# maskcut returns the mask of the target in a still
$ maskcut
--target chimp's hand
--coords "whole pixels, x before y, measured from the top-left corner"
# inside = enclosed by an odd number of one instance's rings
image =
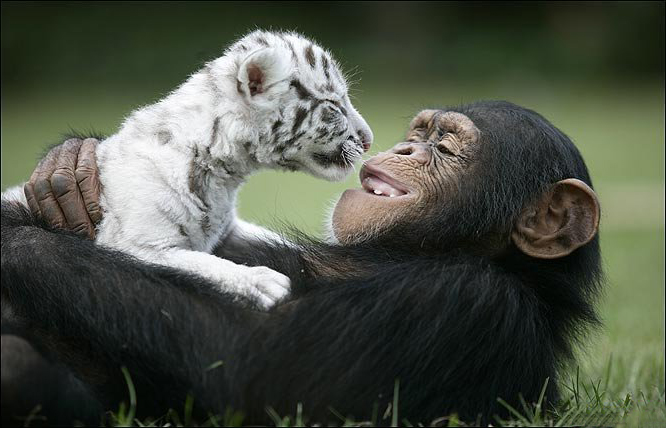
[[[97,167],[95,159],[95,149],[98,143],[98,139],[90,138],[83,140],[76,138],[72,138],[50,150],[34,171],[30,179],[24,186],[24,191],[32,214],[42,218],[54,227],[72,231],[84,237],[95,239],[95,226],[103,217],[99,206],[100,186]]]

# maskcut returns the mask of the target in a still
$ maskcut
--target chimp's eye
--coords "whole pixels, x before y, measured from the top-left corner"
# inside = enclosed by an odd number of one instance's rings
[[[454,153],[449,150],[445,145],[440,143],[441,144],[436,144],[436,146],[439,152],[445,155],[454,155]]]

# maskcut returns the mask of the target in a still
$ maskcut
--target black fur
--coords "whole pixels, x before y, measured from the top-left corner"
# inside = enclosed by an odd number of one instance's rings
[[[510,246],[499,256],[488,256],[484,250],[490,241],[506,236],[521,209],[551,184],[565,178],[578,178],[592,185],[582,159],[570,140],[538,114],[506,102],[484,102],[451,109],[468,115],[482,131],[481,166],[462,186],[459,201],[449,201],[436,216],[397,226],[385,236],[358,246],[325,245],[301,237],[299,246],[260,245],[219,249],[218,255],[247,264],[268,266],[287,274],[292,280],[293,296],[267,313],[255,310],[251,302],[237,302],[212,290],[205,280],[160,267],[150,266],[66,233],[49,231],[35,221],[24,208],[2,202],[2,298],[15,314],[14,322],[33,345],[54,361],[65,364],[93,391],[92,397],[111,410],[128,395],[119,367],[127,366],[136,387],[139,416],[161,416],[168,408],[181,409],[188,393],[194,394],[195,416],[202,422],[209,413],[224,413],[227,406],[245,413],[244,423],[270,423],[265,407],[271,406],[281,415],[294,414],[299,401],[310,422],[340,422],[330,409],[359,420],[369,420],[375,407],[381,414],[392,399],[395,382],[399,378],[399,419],[426,423],[454,412],[464,420],[488,423],[508,412],[497,400],[498,396],[518,408],[520,394],[528,402],[536,402],[544,382],[549,379],[546,395],[551,404],[559,399],[558,374],[572,355],[572,347],[588,327],[598,324],[594,303],[602,280],[598,238],[560,260],[534,260]],[[206,369],[222,359],[221,367]]]

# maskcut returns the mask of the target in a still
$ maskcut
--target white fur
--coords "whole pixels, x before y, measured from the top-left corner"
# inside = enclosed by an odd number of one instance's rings
[[[5,190],[2,194],[2,199],[6,200],[15,201],[20,203],[27,207],[28,206],[24,191],[22,186],[15,186]]]
[[[352,169],[315,161],[316,153],[346,152],[351,158],[360,157],[359,136],[372,140],[372,132],[348,100],[346,83],[330,54],[298,34],[255,31],[232,45],[223,56],[211,62],[162,100],[133,112],[125,121],[119,131],[99,145],[96,154],[102,186],[101,205],[104,215],[97,231],[96,243],[132,254],[145,261],[174,267],[201,275],[217,283],[222,290],[257,298],[262,306],[268,307],[289,292],[289,278],[267,268],[238,265],[210,254],[216,244],[232,233],[236,239],[279,239],[274,233],[237,219],[235,208],[238,189],[249,175],[262,167],[298,169],[331,180],[342,178]],[[249,71],[252,67],[261,69],[263,92],[251,96]],[[299,109],[309,108],[313,112],[299,128],[298,139],[292,133]],[[293,87],[294,78],[298,80],[314,98],[304,100]],[[309,45],[318,58],[317,68],[311,65],[304,54]],[[346,112],[326,121],[326,110]],[[328,77],[324,76],[324,56],[331,60]],[[281,132],[272,132],[276,121],[282,122]],[[331,131],[321,138],[322,129]]]

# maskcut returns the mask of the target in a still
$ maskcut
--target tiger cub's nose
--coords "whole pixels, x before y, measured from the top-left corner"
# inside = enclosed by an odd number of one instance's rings
[[[367,135],[364,131],[360,130],[358,132],[358,136],[361,142],[364,152],[366,152],[370,149],[372,141],[372,135]]]

